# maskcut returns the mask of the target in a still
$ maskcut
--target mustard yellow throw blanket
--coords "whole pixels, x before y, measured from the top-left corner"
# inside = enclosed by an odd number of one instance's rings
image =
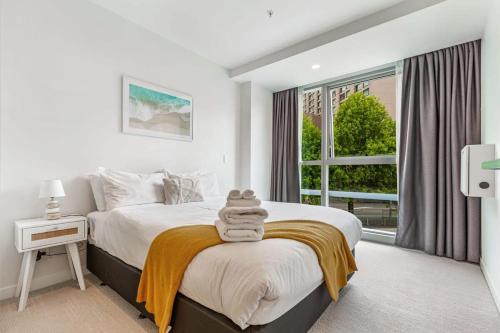
[[[214,225],[195,225],[179,227],[167,230],[156,237],[150,247],[141,277],[137,294],[137,302],[145,302],[146,310],[154,314],[156,324],[161,332],[165,332],[170,322],[175,298],[183,278],[184,273],[193,258],[200,252],[209,247],[224,243],[220,238]],[[340,289],[347,284],[347,276],[357,270],[355,262],[343,233],[332,225],[321,222],[311,221],[281,221],[265,223],[265,230],[264,239],[277,238],[292,239],[308,245],[314,250],[318,258],[330,296],[337,301]]]

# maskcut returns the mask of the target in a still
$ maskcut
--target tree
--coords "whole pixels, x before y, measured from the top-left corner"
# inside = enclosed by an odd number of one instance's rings
[[[321,160],[321,131],[308,116],[304,116],[302,124],[302,161],[310,161]],[[321,167],[313,165],[304,165],[301,170],[302,178],[302,188],[312,190],[321,189]],[[321,201],[321,197],[316,196],[305,195],[302,201],[305,203],[315,205],[319,205]]]
[[[391,119],[384,106],[375,96],[366,96],[361,92],[350,95],[341,105],[334,118],[334,138],[335,156],[359,156],[392,155],[396,154],[396,130],[395,121]],[[348,165],[346,166],[331,166],[329,176],[330,188],[338,190],[362,192],[397,193],[396,169],[395,165]]]
[[[384,106],[375,96],[365,96],[363,93],[359,92],[351,95],[342,103],[335,115],[334,124],[335,156],[354,156],[359,155],[363,156],[384,155],[395,154],[396,150],[395,121],[391,119]]]
[[[302,135],[302,161],[321,160],[321,130],[313,123],[312,119],[308,116],[303,116]]]
[[[321,160],[321,130],[317,127],[314,124],[310,117],[304,115],[303,119],[302,136],[302,160],[306,161],[315,160]],[[321,189],[321,166],[302,166],[301,173],[302,188],[307,189]],[[320,197],[306,195],[302,198],[304,203],[319,205],[320,203]]]
[[[334,117],[333,127],[335,156],[360,156],[391,155],[396,153],[395,121],[391,119],[384,106],[375,96],[366,96],[362,93],[356,93],[349,96],[340,106]],[[345,166],[330,166],[329,175],[329,188],[340,191],[397,193],[396,169],[395,165],[347,165]],[[303,120],[302,141],[302,160],[321,160],[321,130],[317,128],[309,117],[304,116]],[[302,166],[302,188],[309,189],[321,189],[321,171],[319,166]],[[306,196],[304,202],[319,204],[319,198]]]

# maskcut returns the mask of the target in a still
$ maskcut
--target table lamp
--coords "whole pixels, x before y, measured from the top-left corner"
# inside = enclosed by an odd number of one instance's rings
[[[46,213],[46,218],[49,220],[59,219],[61,217],[60,206],[58,202],[55,198],[60,197],[64,197],[65,194],[61,180],[45,180],[41,182],[39,198],[50,198],[50,200],[47,204]]]

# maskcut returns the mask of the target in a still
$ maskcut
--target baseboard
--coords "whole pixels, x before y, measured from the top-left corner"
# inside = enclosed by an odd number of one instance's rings
[[[31,285],[30,291],[44,288],[52,285],[70,280],[72,278],[69,269],[63,269],[59,271],[52,274],[45,275],[38,277],[34,276]],[[18,285],[14,284],[12,285],[0,288],[0,300],[8,299],[15,296],[15,291],[17,286]],[[85,257],[81,258],[82,268],[82,273],[85,275],[90,273],[86,268],[86,262]]]
[[[30,291],[36,290],[50,286],[54,284],[60,283],[71,279],[71,276],[69,270],[61,270],[61,271],[48,275],[41,276],[37,278],[34,277],[32,281]],[[10,286],[4,287],[0,289],[0,300],[11,298],[15,296],[16,285],[12,285]]]
[[[497,308],[498,312],[500,312],[500,295],[498,291],[495,287],[487,268],[484,263],[484,262],[481,257],[480,262],[480,267],[483,273],[483,275],[489,288],[494,301]]]

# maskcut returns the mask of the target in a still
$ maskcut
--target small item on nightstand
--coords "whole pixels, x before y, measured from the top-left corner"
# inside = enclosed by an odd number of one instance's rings
[[[46,213],[46,218],[49,220],[59,219],[61,216],[60,207],[58,201],[54,198],[60,197],[64,197],[65,194],[61,180],[43,180],[40,187],[39,198],[50,198],[50,200],[47,204]]]

